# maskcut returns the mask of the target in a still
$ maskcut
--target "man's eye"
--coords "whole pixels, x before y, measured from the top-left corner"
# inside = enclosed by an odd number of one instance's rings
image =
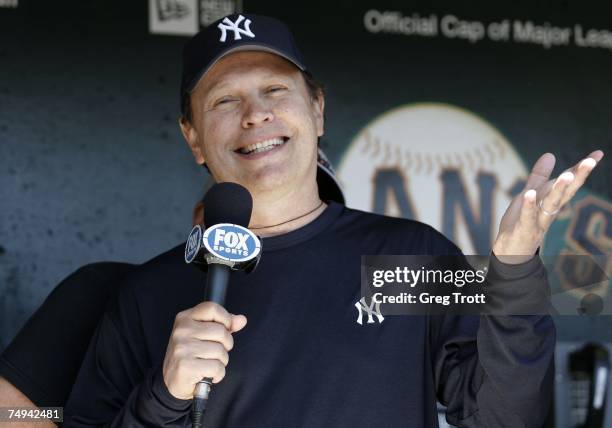
[[[287,89],[286,87],[282,86],[273,86],[269,88],[268,87],[268,92],[271,93],[275,93],[283,91]]]
[[[220,106],[218,105],[228,104],[232,102],[236,101],[236,99],[228,97],[225,97],[215,101],[214,106]]]

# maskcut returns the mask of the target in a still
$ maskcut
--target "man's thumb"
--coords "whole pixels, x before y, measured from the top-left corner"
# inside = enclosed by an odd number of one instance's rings
[[[232,333],[239,331],[246,326],[247,322],[247,318],[243,315],[232,315],[232,320],[230,329]]]

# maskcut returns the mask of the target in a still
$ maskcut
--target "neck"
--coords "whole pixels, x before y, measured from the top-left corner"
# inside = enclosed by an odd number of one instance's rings
[[[311,190],[306,193],[301,189],[290,191],[280,195],[276,192],[269,192],[253,194],[253,211],[249,227],[254,229],[254,232],[261,237],[268,237],[283,234],[299,228],[309,223],[315,219],[324,211],[326,204],[321,204],[316,185]]]

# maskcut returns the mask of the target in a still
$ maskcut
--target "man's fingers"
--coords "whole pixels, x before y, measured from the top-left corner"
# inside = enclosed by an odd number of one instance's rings
[[[523,202],[520,214],[520,224],[525,227],[533,227],[536,217],[537,212],[536,199],[536,190],[531,189],[524,193],[523,198]]]
[[[204,378],[212,378],[214,383],[220,382],[225,377],[226,371],[226,367],[223,362],[217,359],[194,359],[185,364],[185,370],[192,374],[196,374],[191,376],[193,380],[198,379],[194,383],[194,385],[189,385],[192,392],[196,382]]]
[[[525,185],[525,189],[533,189],[537,188],[548,180],[554,168],[555,162],[555,158],[553,154],[549,153],[545,153],[537,160],[533,167]]]
[[[204,302],[193,308],[181,312],[177,314],[171,338],[164,358],[163,371],[164,380],[171,394],[175,397],[185,399],[193,393],[193,383],[205,377],[213,378],[215,384],[225,377],[225,367],[229,362],[229,353],[235,344],[232,333],[241,329],[246,325],[246,317],[242,315],[234,315],[229,313],[218,304],[210,302]]]
[[[564,197],[563,204],[569,201],[575,194],[584,183],[597,164],[597,161],[591,157],[587,157],[570,170],[575,174],[575,178],[566,191]]]
[[[604,156],[604,152],[601,150],[595,150],[588,155],[587,158],[591,158],[595,160],[597,164]]]
[[[232,322],[230,330],[233,333],[239,331],[245,327],[247,323],[247,318],[243,315],[232,315]]]
[[[203,359],[215,359],[221,361],[226,367],[229,362],[229,356],[228,352],[222,344],[217,342],[207,341],[202,341],[194,339],[189,343],[192,348],[191,354],[192,352],[193,357]]]
[[[538,192],[538,196],[542,198],[539,203],[540,215],[540,220],[545,224],[549,224],[552,220],[553,214],[572,198],[604,155],[601,150],[597,150],[590,153],[589,156],[565,171],[554,181],[548,179],[551,173],[555,163],[553,154],[547,153],[542,155],[535,164],[525,186],[526,189],[539,188]]]
[[[540,218],[541,224],[549,225],[554,219],[555,214],[559,211],[565,199],[564,197],[568,188],[575,178],[574,174],[570,172],[564,172],[555,180],[549,192],[543,196],[543,198],[540,202]]]
[[[207,301],[199,304],[191,309],[191,319],[198,321],[213,321],[224,325],[228,329],[230,329],[232,321],[232,315],[227,310],[217,303]]]
[[[231,350],[234,344],[234,340],[230,331],[221,324],[216,322],[196,321],[192,321],[185,326],[186,330],[181,333],[187,337],[204,341],[207,340],[221,343],[227,350]]]

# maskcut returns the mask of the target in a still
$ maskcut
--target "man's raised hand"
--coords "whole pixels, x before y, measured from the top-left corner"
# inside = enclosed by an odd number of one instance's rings
[[[493,252],[502,261],[509,263],[518,263],[529,260],[533,256],[540,245],[545,234],[560,210],[575,194],[605,154],[600,150],[596,150],[576,164],[562,173],[555,179],[549,179],[555,164],[555,157],[549,153],[542,155],[534,164],[523,191],[515,197],[501,219],[499,231],[493,246]]]

